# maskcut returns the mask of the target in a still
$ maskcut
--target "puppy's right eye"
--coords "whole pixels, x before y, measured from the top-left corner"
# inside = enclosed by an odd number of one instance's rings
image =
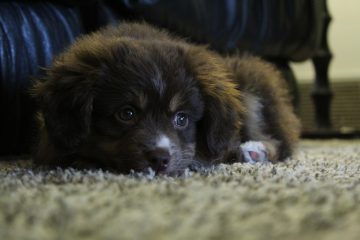
[[[174,121],[173,119],[174,125],[177,129],[185,129],[188,125],[189,121],[189,117],[186,113],[182,112],[178,112],[175,116]]]
[[[135,121],[136,119],[136,112],[134,108],[130,106],[125,106],[119,111],[115,113],[115,117],[118,121],[130,123]]]

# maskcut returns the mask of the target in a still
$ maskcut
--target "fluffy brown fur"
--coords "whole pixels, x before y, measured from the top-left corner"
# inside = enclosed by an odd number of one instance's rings
[[[117,27],[110,27],[81,38],[54,61],[45,78],[34,85],[34,94],[39,103],[40,139],[35,156],[35,161],[42,164],[104,167],[115,169],[121,172],[142,171],[151,168],[159,173],[177,174],[193,164],[213,164],[223,162],[244,161],[243,151],[240,145],[248,141],[259,141],[265,146],[265,155],[268,160],[274,162],[283,160],[291,154],[299,135],[299,122],[292,110],[285,84],[278,71],[271,65],[255,57],[248,56],[224,58],[202,46],[191,44],[146,24],[124,23]]]

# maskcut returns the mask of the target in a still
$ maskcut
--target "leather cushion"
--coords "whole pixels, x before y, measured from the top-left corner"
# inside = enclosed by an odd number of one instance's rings
[[[304,60],[312,56],[319,43],[322,24],[321,17],[321,10],[322,6],[320,1],[306,0],[258,0],[254,1],[248,0],[171,0],[122,0],[124,11],[132,19],[144,19],[152,23],[172,30],[185,37],[190,37],[192,41],[208,44],[213,48],[222,52],[249,51],[270,58],[281,58],[299,61]]]

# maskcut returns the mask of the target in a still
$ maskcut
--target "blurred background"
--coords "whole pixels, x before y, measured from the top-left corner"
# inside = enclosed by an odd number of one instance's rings
[[[332,0],[328,0],[328,7],[332,20],[329,26],[328,35],[329,48],[333,55],[330,65],[329,72],[329,77],[334,94],[331,107],[331,120],[333,128],[345,133],[360,130],[360,44],[360,1],[356,0],[348,0],[344,1]],[[314,69],[311,61],[308,60],[300,63],[292,63],[291,66],[299,83],[300,101],[300,113],[304,128],[310,130],[316,128],[314,119],[315,117],[312,99],[308,97],[311,93],[315,76]]]

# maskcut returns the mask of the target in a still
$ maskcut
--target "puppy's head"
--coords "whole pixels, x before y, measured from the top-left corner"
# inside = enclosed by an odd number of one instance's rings
[[[219,158],[229,147],[229,143],[240,126],[238,92],[232,92],[234,87],[222,68],[212,55],[202,48],[179,45],[173,42],[150,42],[138,40],[116,39],[97,41],[90,37],[80,41],[57,59],[48,73],[46,81],[38,82],[35,88],[35,95],[38,100],[43,123],[40,145],[37,157],[39,162],[46,163],[61,164],[80,159],[86,162],[98,164],[102,166],[116,169],[122,172],[141,171],[151,168],[160,173],[177,174],[193,163],[198,156],[209,158]]]

